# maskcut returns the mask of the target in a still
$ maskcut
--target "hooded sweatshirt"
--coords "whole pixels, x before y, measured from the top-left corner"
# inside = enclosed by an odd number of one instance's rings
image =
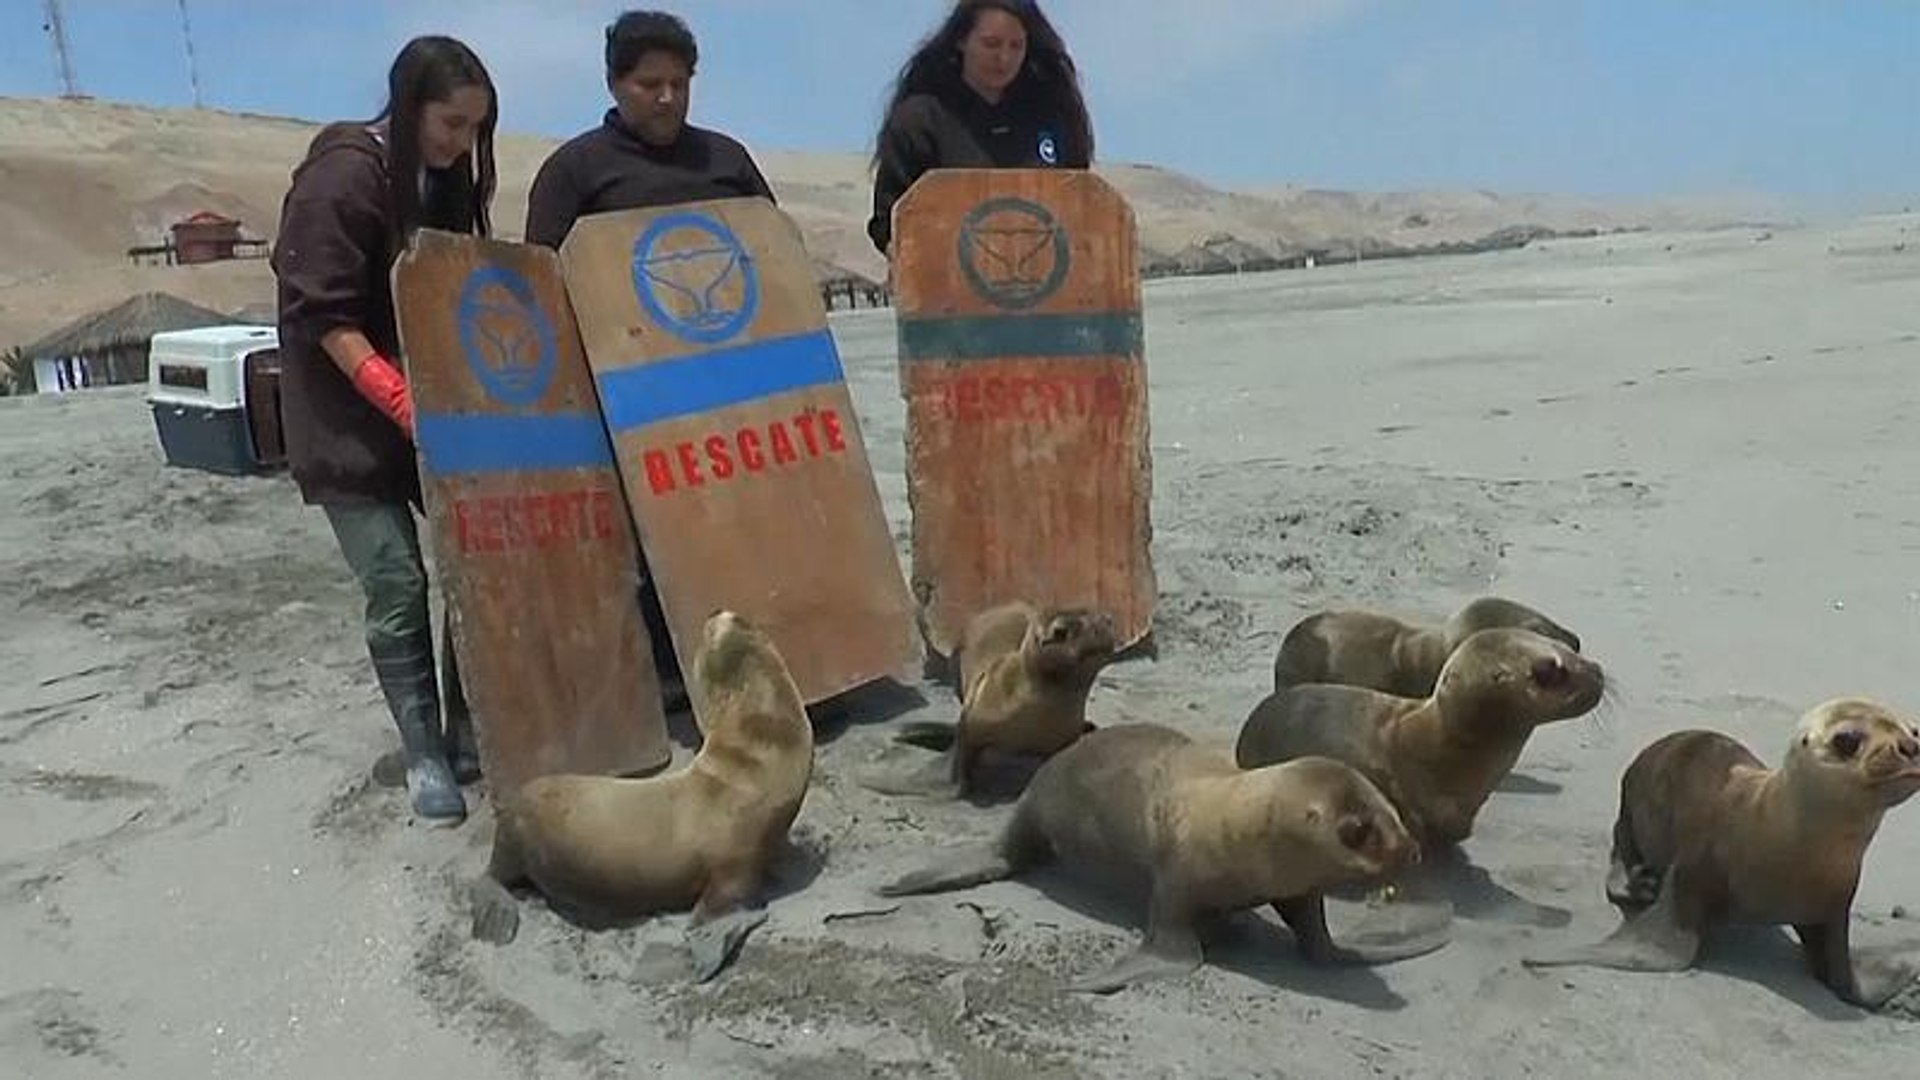
[[[319,344],[335,328],[359,329],[375,348],[399,366],[401,359],[389,274],[394,256],[389,166],[381,138],[361,123],[343,123],[326,126],[312,141],[285,197],[271,261],[277,280],[283,423],[290,472],[306,503],[421,503],[414,448],[403,430],[362,397]]]
[[[939,168],[1089,168],[1089,152],[1072,137],[1062,112],[1032,86],[1020,82],[1000,102],[991,104],[960,82],[933,92],[914,93],[902,99],[889,114],[878,142],[872,213],[866,229],[877,250],[887,253],[892,236],[892,206],[924,172]]]

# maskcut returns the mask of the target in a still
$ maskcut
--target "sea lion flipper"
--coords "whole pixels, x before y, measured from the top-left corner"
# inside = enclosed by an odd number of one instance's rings
[[[1847,918],[1843,916],[1832,923],[1798,924],[1794,927],[1816,978],[1830,987],[1842,1000],[1868,1010],[1877,1010],[1920,978],[1920,968],[1892,956],[1869,957],[1854,953],[1850,947]]]
[[[861,786],[881,794],[946,799],[958,798],[961,793],[959,784],[953,779],[956,750],[951,747],[936,758],[911,771],[869,774],[858,779]]]
[[[1456,908],[1446,897],[1405,896],[1371,909],[1342,936],[1341,944],[1327,946],[1345,951],[1370,963],[1385,963],[1420,955],[1438,949],[1450,940]]]
[[[1852,985],[1851,993],[1842,992],[1841,996],[1846,1000],[1868,1010],[1877,1010],[1920,980],[1920,970],[1911,963],[1889,957],[1869,959],[1856,957],[1851,961]]]
[[[508,944],[516,937],[519,923],[518,907],[511,893],[497,880],[491,876],[483,876],[470,883],[468,890],[472,938],[498,945]]]
[[[879,895],[894,896],[955,890],[1006,878],[1013,872],[1013,865],[998,843],[976,846],[956,853],[942,862],[908,873],[893,881],[878,887]]]
[[[1070,992],[1089,993],[1110,993],[1143,981],[1178,978],[1189,974],[1201,966],[1203,955],[1197,937],[1189,930],[1183,933],[1164,933],[1156,940],[1149,940],[1121,957],[1106,969],[1071,980],[1066,987]]]
[[[1653,906],[1624,920],[1609,936],[1599,942],[1522,956],[1523,965],[1533,968],[1565,966],[1589,966],[1641,972],[1680,972],[1692,966],[1703,943],[1699,932],[1682,923],[1673,872],[1669,869],[1658,900]]]
[[[1600,942],[1522,956],[1522,962],[1526,967],[1589,966],[1643,972],[1679,972],[1691,966],[1700,945],[1699,936],[1650,911],[1624,921],[1612,934]]]
[[[765,922],[769,913],[765,907],[755,908],[737,908],[724,914],[714,916],[690,925],[686,932],[686,942],[690,951],[693,977],[696,983],[704,983],[715,977],[737,953],[750,932]]]
[[[1146,980],[1176,978],[1189,974],[1203,964],[1204,956],[1193,920],[1192,900],[1187,895],[1188,883],[1175,876],[1157,876],[1154,883],[1145,934],[1138,947],[1124,955],[1104,970],[1084,975],[1070,981],[1066,988],[1072,992],[1110,993]]]
[[[1451,942],[1452,911],[1449,906],[1424,903],[1399,904],[1366,920],[1361,931],[1336,944],[1325,922],[1324,897],[1317,892],[1273,903],[1273,908],[1294,934],[1298,950],[1311,963],[1319,965],[1371,965],[1391,963],[1436,951]]]

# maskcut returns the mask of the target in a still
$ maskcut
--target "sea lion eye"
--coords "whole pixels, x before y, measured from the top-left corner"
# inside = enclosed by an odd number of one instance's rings
[[[1836,754],[1842,758],[1852,758],[1859,750],[1863,742],[1863,737],[1858,731],[1850,730],[1843,730],[1833,735],[1829,744]]]
[[[1569,672],[1556,656],[1537,660],[1533,665],[1531,674],[1534,682],[1541,687],[1550,688],[1562,685],[1569,679]]]
[[[1360,850],[1370,841],[1374,834],[1374,826],[1369,820],[1349,817],[1342,822],[1338,830],[1341,841],[1349,849]]]

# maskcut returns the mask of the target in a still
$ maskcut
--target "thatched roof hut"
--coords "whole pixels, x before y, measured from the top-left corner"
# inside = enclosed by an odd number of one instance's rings
[[[236,309],[232,312],[232,321],[236,323],[269,327],[278,327],[278,307],[276,303],[268,301],[251,303]]]
[[[76,385],[95,386],[145,381],[150,338],[154,333],[228,324],[235,320],[222,313],[158,291],[133,296],[117,305],[88,314],[25,347],[22,351],[38,368],[64,364]]]

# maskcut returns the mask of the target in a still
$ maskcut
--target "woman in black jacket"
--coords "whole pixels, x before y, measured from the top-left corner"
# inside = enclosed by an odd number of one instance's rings
[[[890,255],[893,205],[922,173],[935,168],[1089,168],[1095,140],[1074,64],[1060,37],[1034,0],[961,0],[938,29],[919,44],[898,75],[876,143],[873,210],[866,230],[879,252]]]
[[[321,506],[365,595],[364,639],[401,739],[414,811],[434,824],[457,824],[467,812],[458,784],[480,773],[450,647],[442,655],[451,706],[442,732],[424,562],[413,513],[421,504],[409,391],[403,375],[388,273],[413,230],[422,226],[486,235],[495,179],[492,141],[497,115],[496,94],[486,69],[467,46],[451,37],[425,36],[408,42],[390,68],[388,105],[372,121],[332,123],[317,134],[292,176],[271,261],[277,280],[284,425],[290,471],[306,503]]]

